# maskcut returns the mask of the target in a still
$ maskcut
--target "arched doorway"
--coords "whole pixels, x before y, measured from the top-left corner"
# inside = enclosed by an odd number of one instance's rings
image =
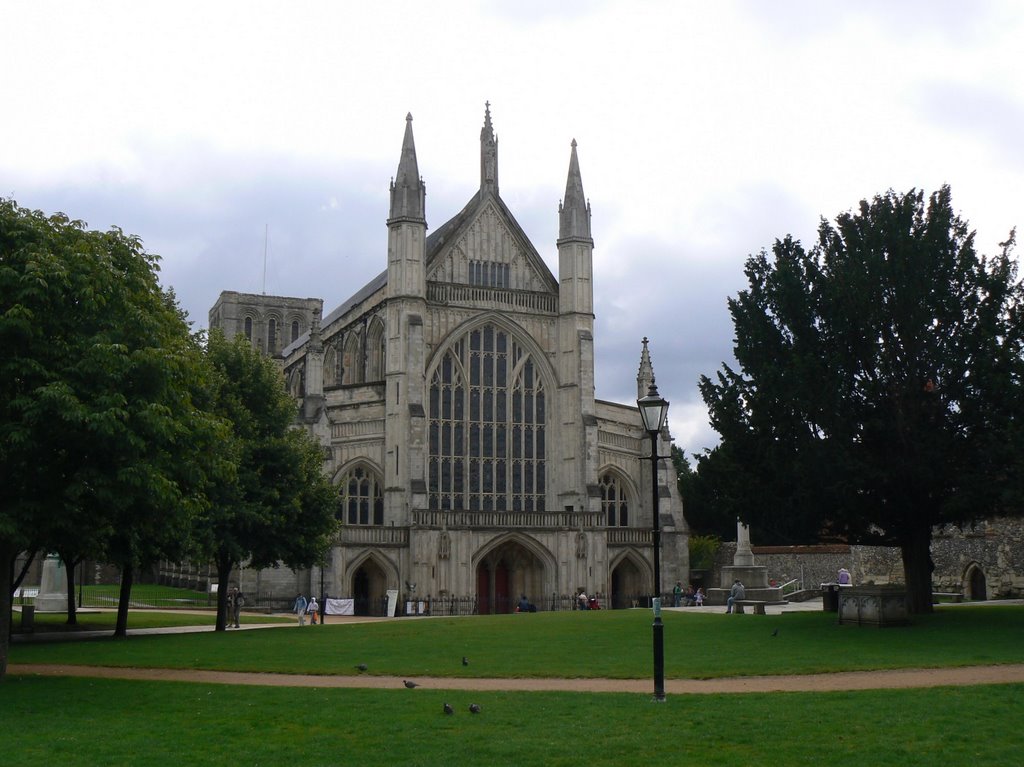
[[[354,600],[354,611],[356,615],[371,616],[379,616],[384,614],[387,583],[386,575],[380,565],[372,559],[368,559],[357,568],[352,577],[352,592]]]
[[[525,595],[530,603],[539,606],[543,604],[545,567],[542,560],[523,544],[516,541],[507,541],[485,555],[477,566],[477,588],[478,610],[480,614],[505,613],[514,612],[521,595]]]
[[[639,600],[648,592],[644,585],[646,580],[642,570],[632,558],[626,556],[612,569],[611,580],[612,589],[611,598],[611,605],[613,609],[619,609],[632,607],[634,602]]]
[[[981,568],[977,563],[973,563],[968,569],[965,579],[966,591],[965,595],[968,600],[979,601],[987,599],[987,583],[985,575]]]

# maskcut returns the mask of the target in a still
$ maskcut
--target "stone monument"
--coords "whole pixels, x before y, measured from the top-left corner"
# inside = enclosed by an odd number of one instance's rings
[[[43,563],[40,588],[35,600],[35,612],[66,612],[68,608],[67,577],[64,564],[57,554],[49,554]]]
[[[720,587],[708,589],[708,601],[713,604],[725,604],[731,588],[735,580],[739,580],[744,586],[746,599],[764,602],[770,604],[784,604],[781,587],[769,586],[767,567],[756,565],[751,547],[749,528],[737,518],[737,546],[732,565],[721,567]]]

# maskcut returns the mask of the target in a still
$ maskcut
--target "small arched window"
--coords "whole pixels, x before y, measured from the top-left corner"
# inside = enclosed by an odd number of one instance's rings
[[[252,317],[246,316],[244,322],[244,333],[247,339],[251,342],[252,340],[253,322]]]
[[[268,353],[273,354],[277,352],[277,319],[271,318],[268,323],[268,328],[267,349]]]
[[[615,474],[608,472],[601,476],[599,484],[601,490],[602,506],[609,527],[620,526],[628,526],[628,503],[624,487]]]
[[[293,320],[291,324],[291,343],[297,341],[299,336],[299,323],[297,320]]]

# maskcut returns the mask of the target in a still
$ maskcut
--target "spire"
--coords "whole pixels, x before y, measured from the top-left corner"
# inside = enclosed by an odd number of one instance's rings
[[[410,112],[406,118],[406,126],[398,169],[390,185],[391,197],[390,219],[402,218],[425,219],[425,187],[419,175],[412,128],[412,116]]]
[[[640,365],[637,378],[637,398],[640,399],[647,395],[649,389],[654,380],[654,373],[648,349],[648,338],[644,337],[642,341],[642,349]]]
[[[582,238],[591,239],[591,228],[590,223],[591,213],[590,206],[584,195],[577,153],[577,143],[574,138],[571,145],[571,156],[564,199],[559,206],[560,229],[559,234],[559,239],[572,238]]]
[[[498,194],[497,139],[494,135],[488,101],[485,105],[485,118],[480,137],[481,145],[481,190],[489,189],[496,195]]]

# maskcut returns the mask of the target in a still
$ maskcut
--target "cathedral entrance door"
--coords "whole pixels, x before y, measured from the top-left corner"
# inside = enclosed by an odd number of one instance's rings
[[[369,616],[379,616],[384,615],[385,611],[384,601],[386,596],[386,577],[379,566],[371,561],[365,563],[357,569],[353,576],[352,591],[354,602],[354,611],[356,615]]]
[[[542,601],[545,570],[543,563],[526,547],[516,542],[507,542],[488,554],[477,567],[477,591],[478,609],[481,614],[500,614],[513,612],[519,601],[520,596],[525,595],[529,601],[536,603]]]
[[[612,572],[611,582],[612,586],[611,605],[614,609],[623,609],[632,607],[634,601],[641,599],[644,593],[643,578],[640,570],[634,562],[627,558],[622,561]]]

